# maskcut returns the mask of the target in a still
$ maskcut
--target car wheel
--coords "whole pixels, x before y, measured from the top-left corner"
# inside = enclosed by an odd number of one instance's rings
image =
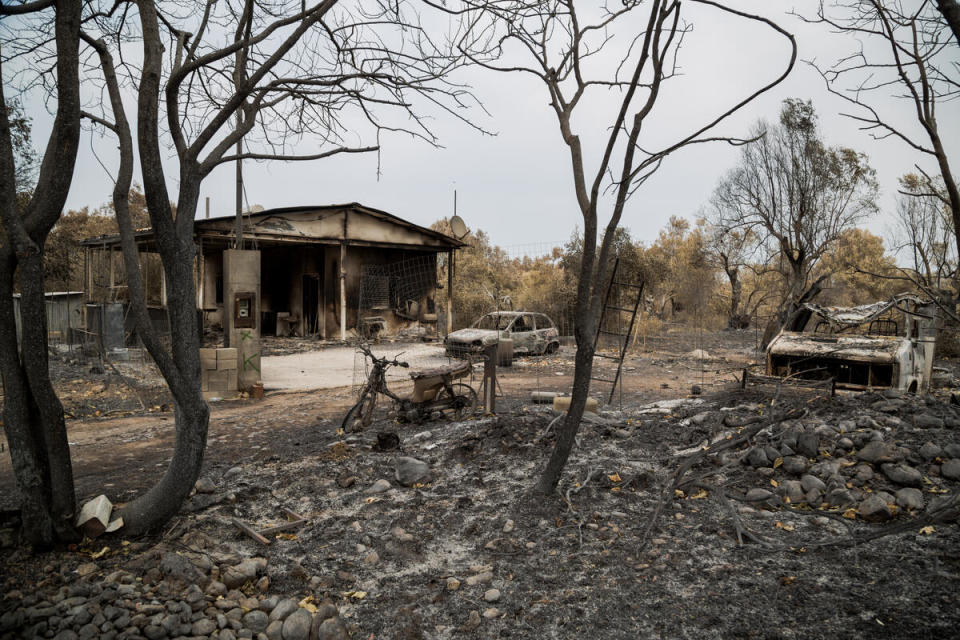
[[[546,347],[544,353],[548,355],[555,354],[558,350],[559,344],[555,342],[550,342]]]

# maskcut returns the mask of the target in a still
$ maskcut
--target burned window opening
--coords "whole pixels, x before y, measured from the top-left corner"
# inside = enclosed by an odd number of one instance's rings
[[[890,363],[869,363],[818,357],[788,356],[772,356],[771,361],[771,374],[784,378],[791,377],[803,380],[834,380],[836,384],[860,387],[891,387],[895,379],[894,365]]]

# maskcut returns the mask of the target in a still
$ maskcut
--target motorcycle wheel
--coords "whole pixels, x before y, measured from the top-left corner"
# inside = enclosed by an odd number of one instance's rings
[[[441,390],[437,397],[436,403],[441,405],[441,411],[445,416],[456,420],[460,420],[474,413],[478,403],[478,396],[475,390],[467,384],[459,383],[455,383],[451,385],[452,395],[445,388]]]
[[[346,414],[341,425],[341,429],[345,432],[358,432],[369,426],[372,421],[373,413],[376,403],[376,393],[371,393],[365,387],[361,392],[360,399]]]

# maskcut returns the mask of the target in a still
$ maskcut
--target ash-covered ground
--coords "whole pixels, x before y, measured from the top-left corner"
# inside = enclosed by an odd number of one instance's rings
[[[3,551],[5,581],[0,626],[11,637],[91,631],[58,607],[76,591],[89,612],[148,603],[150,615],[116,615],[96,628],[100,637],[286,637],[285,625],[261,628],[251,611],[274,611],[280,601],[335,606],[338,635],[323,635],[317,622],[314,637],[393,638],[574,638],[587,634],[601,638],[939,638],[954,637],[960,621],[960,536],[957,525],[960,486],[960,412],[945,391],[938,396],[792,394],[763,389],[726,392],[650,405],[638,403],[585,420],[557,493],[543,498],[530,493],[560,427],[553,412],[532,405],[512,413],[451,423],[399,424],[383,418],[359,435],[339,436],[331,425],[314,433],[309,446],[293,446],[241,463],[212,461],[185,510],[157,537],[132,541],[107,536],[74,549],[33,556],[12,547]],[[234,519],[261,528],[284,522],[284,507],[310,519],[262,545],[240,532]],[[397,433],[401,450],[379,450],[379,432]],[[219,587],[242,565],[250,572],[224,593]],[[180,603],[193,604],[165,627]],[[132,585],[121,599],[114,582]]]

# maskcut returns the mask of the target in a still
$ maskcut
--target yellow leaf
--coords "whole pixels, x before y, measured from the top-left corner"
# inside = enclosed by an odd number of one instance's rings
[[[796,576],[784,576],[780,578],[780,580],[782,585],[787,586],[794,583],[796,580]]]
[[[692,500],[705,498],[708,496],[708,492],[705,489],[701,488],[694,494],[688,497]]]
[[[928,525],[924,527],[919,530],[919,533],[925,535],[929,535],[933,534],[935,530],[933,526]]]
[[[621,491],[621,487],[613,487],[609,490],[611,490],[611,492],[619,492]]]
[[[857,515],[856,509],[850,508],[843,512],[842,517],[849,519],[856,519]]]
[[[615,473],[607,476],[611,482],[617,483],[622,482],[622,480],[618,473]]]
[[[773,464],[773,468],[775,469],[779,467],[783,464],[783,457],[779,457],[774,460]]]
[[[279,533],[276,537],[280,539],[285,540],[291,541],[297,539],[297,535],[290,533]]]
[[[771,486],[776,487],[780,486],[779,485],[779,482],[774,479],[771,479],[770,482]]]
[[[681,490],[677,489],[674,492],[674,497],[677,498],[684,498],[686,494]]]
[[[793,531],[794,529],[794,527],[792,525],[786,524],[781,527],[786,531]]]
[[[105,546],[99,551],[92,554],[91,555],[91,559],[95,559],[99,558],[103,556],[109,551],[109,547]]]
[[[345,597],[357,599],[363,599],[367,596],[367,592],[363,591],[349,591],[347,592],[342,592],[342,595]]]
[[[317,613],[318,609],[316,605],[313,602],[313,596],[307,596],[298,603],[298,606],[307,610],[311,613]]]
[[[379,498],[373,497],[367,497],[369,498],[365,498],[364,502],[367,504],[371,504],[379,501]]]

